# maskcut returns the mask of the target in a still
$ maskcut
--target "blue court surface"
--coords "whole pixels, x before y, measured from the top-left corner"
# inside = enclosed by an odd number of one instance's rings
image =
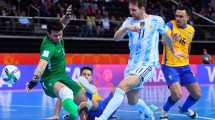
[[[45,120],[45,118],[53,115],[55,107],[55,103],[56,99],[51,98],[45,95],[42,90],[35,90],[29,93],[25,93],[25,91],[0,91],[0,120]],[[202,92],[202,98],[191,108],[199,114],[198,120],[215,120],[215,85],[205,85],[201,86]],[[153,104],[159,107],[159,108],[155,115],[156,120],[159,120],[160,112],[163,105],[169,95],[169,90],[165,86],[159,87],[152,86],[148,86],[143,89],[140,97],[143,98],[148,105]],[[119,117],[111,120],[140,120],[140,116],[138,112],[129,107],[127,103],[127,99],[125,99],[122,104],[118,110],[114,115]],[[184,115],[178,113],[178,106],[181,106],[188,95],[188,93],[183,87],[183,97],[169,112],[169,120],[191,120],[190,118]],[[108,95],[111,89],[105,88],[100,88],[99,91],[100,95],[104,98]],[[62,108],[60,114],[60,120],[62,120],[62,116],[67,113]]]

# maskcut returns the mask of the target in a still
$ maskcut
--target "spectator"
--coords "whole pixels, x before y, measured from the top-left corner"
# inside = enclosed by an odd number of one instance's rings
[[[92,37],[93,36],[93,32],[96,27],[96,26],[93,16],[90,16],[87,20],[87,24],[86,29],[87,27],[87,34],[86,32],[87,36]]]
[[[210,64],[211,62],[211,58],[210,54],[208,54],[206,49],[203,49],[202,62],[202,63],[206,64]]]

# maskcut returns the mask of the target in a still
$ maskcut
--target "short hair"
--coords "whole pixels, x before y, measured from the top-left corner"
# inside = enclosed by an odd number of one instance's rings
[[[85,66],[81,68],[80,74],[82,74],[83,70],[90,70],[92,74],[93,72],[93,68],[92,68],[88,66]]]
[[[190,16],[191,16],[191,12],[188,6],[182,5],[181,5],[177,7],[177,10],[185,10],[187,15]]]
[[[144,7],[146,10],[147,4],[147,0],[128,0],[128,3],[130,3],[138,6],[138,8]]]
[[[58,20],[52,20],[54,21],[50,21],[47,26],[47,30],[49,33],[53,30],[54,31],[59,31],[63,30],[63,26],[61,22]]]

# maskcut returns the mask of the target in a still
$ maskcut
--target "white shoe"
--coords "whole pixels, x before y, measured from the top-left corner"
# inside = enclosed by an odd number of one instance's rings
[[[161,111],[160,120],[168,120],[168,119],[167,110],[166,112],[163,108]]]
[[[46,118],[46,120],[58,120],[59,118],[55,116],[51,116],[53,117]]]
[[[198,118],[198,114],[194,111],[190,109],[189,108],[187,112],[183,112],[181,111],[181,107],[179,107],[179,113],[184,114],[188,116],[193,119],[194,119]]]
[[[99,118],[95,117],[95,120],[99,120]]]
[[[158,107],[156,107],[156,106],[152,104],[152,105],[149,106],[149,107],[151,111],[150,112],[150,116],[148,116],[145,114],[141,112],[140,111],[141,120],[155,120],[154,115],[155,112],[157,111]]]
[[[145,120],[146,118],[144,113],[139,111],[141,120]]]
[[[158,108],[158,107],[152,104],[152,105],[149,106],[149,107],[154,114],[157,110]]]

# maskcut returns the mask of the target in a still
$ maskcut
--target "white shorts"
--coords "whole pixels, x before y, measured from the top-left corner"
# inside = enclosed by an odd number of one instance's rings
[[[144,83],[145,83],[151,79],[155,73],[155,67],[150,65],[151,66],[142,66],[132,69],[126,68],[125,72],[124,73],[124,77],[127,77],[132,74],[138,75],[140,78],[140,83],[137,87],[133,88],[136,89],[143,88]]]

